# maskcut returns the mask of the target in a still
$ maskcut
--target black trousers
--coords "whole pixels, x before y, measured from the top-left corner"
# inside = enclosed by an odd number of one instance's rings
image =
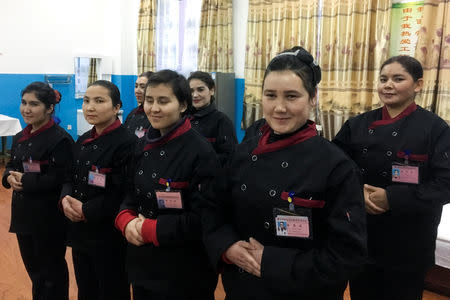
[[[78,288],[78,300],[130,300],[130,286],[127,280],[127,276],[125,270],[125,246],[120,244],[113,245],[109,248],[95,248],[88,251],[80,249],[72,248],[72,252],[75,275]]]
[[[67,264],[65,258],[66,247],[64,234],[55,234],[53,235],[45,233],[46,234],[33,234],[27,235],[21,234],[17,234],[19,248],[24,265],[32,282],[32,292],[33,300],[65,300],[69,299],[68,290],[69,281]]]
[[[352,300],[421,300],[424,287],[424,282],[426,271],[400,271],[383,268],[370,264],[371,265],[366,265],[364,271],[360,274],[357,275],[355,279],[350,280],[350,292]]]
[[[201,280],[193,286],[187,287],[180,287],[180,283],[169,281],[160,280],[156,281],[146,281],[137,283],[133,283],[133,300],[214,300],[214,293],[217,283],[217,277],[214,286],[214,278],[211,278],[210,282],[206,282]]]

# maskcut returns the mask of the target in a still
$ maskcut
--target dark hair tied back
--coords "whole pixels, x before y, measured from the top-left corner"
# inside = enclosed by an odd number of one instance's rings
[[[299,46],[295,46],[280,53],[271,60],[267,67],[264,76],[264,80],[270,72],[277,71],[283,71],[288,70],[293,72],[301,78],[304,86],[310,97],[314,97],[316,94],[316,86],[321,80],[321,67],[315,63],[312,55],[305,49]]]
[[[94,86],[100,86],[108,90],[110,98],[111,98],[113,106],[119,105],[119,107],[122,107],[122,104],[120,92],[117,86],[113,83],[109,81],[103,80],[98,80],[93,83],[89,85],[89,87]]]
[[[53,89],[48,83],[42,82],[40,82],[36,81],[38,82],[33,82],[27,86],[22,90],[21,95],[23,98],[23,95],[29,93],[33,93],[39,101],[43,102],[46,108],[50,108],[51,105],[55,105],[59,103],[61,99],[61,95],[58,91]],[[58,94],[59,96],[56,95]]]
[[[297,46],[287,51],[283,51],[273,58],[269,65],[275,60],[284,55],[292,55],[299,59],[301,62],[307,65],[311,68],[312,74],[312,82],[314,86],[318,84],[321,80],[321,69],[319,65],[314,62],[314,59],[312,55],[307,51],[303,48]],[[292,50],[297,49],[294,51]]]

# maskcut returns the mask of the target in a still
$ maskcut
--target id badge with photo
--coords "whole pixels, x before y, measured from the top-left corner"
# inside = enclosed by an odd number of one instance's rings
[[[41,171],[40,164],[39,162],[25,161],[23,163],[23,169],[25,173],[40,173]]]
[[[406,183],[415,184],[419,184],[419,168],[418,166],[408,165],[404,165],[396,163],[392,163],[392,182]]]
[[[311,239],[313,238],[312,229],[312,218],[311,211],[306,209],[297,209],[295,213],[278,208],[274,208],[273,212],[274,216],[275,235],[281,237]]]
[[[155,192],[157,200],[157,204],[159,209],[183,209],[183,203],[181,193],[181,191],[173,190],[168,191],[166,190],[157,190]]]
[[[88,180],[88,184],[94,186],[105,188],[106,182],[106,174],[104,174],[97,172],[93,171],[89,171]]]

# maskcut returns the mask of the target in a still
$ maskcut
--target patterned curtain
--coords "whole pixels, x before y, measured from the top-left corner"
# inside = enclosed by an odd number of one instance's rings
[[[99,61],[99,59],[95,58],[90,58],[89,67],[88,81],[87,86],[88,86],[97,81],[97,69]]]
[[[323,134],[326,138],[332,139],[349,117],[381,106],[376,90],[379,70],[382,63],[388,58],[390,34],[391,0],[360,0],[356,1],[344,0],[324,0],[322,13],[320,51],[319,64],[322,69],[322,81],[319,86],[320,123],[322,124]]]
[[[233,72],[233,51],[232,28],[232,0],[203,0],[201,14],[201,20],[198,49],[198,70],[209,72]]]
[[[433,111],[446,121],[450,123],[450,22],[447,21],[450,19],[450,5],[449,0],[425,0],[423,13],[422,26],[419,32],[418,41],[416,47],[415,56],[422,64],[424,68],[424,87],[420,97],[416,100],[418,104],[425,108]]]
[[[275,0],[271,1],[261,0],[249,0],[249,6],[245,66],[244,75],[245,81],[243,128],[248,128],[254,121],[262,117],[261,97],[262,95],[262,81],[266,67],[270,61],[276,54],[285,49],[298,45],[302,46],[316,57],[317,48],[318,24],[319,20],[318,16],[319,0],[298,1],[296,0]]]
[[[138,20],[137,41],[137,64],[138,68],[137,73],[140,74],[145,71],[155,71],[155,38],[156,40],[155,31],[155,22],[156,16],[157,0],[141,0]]]

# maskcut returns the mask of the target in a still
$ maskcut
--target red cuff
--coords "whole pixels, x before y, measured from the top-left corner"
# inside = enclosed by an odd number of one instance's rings
[[[125,231],[124,233],[127,224],[134,219],[137,218],[137,215],[135,211],[128,209],[121,211],[117,216],[115,220],[115,227],[122,232],[123,235],[125,235]]]
[[[221,258],[225,263],[229,264],[233,264],[231,261],[226,258],[225,254],[224,252],[221,256]]]
[[[141,234],[143,239],[145,243],[154,243],[152,244],[159,247],[159,243],[157,239],[157,231],[156,233],[157,220],[153,219],[145,219],[143,225],[142,224]]]

